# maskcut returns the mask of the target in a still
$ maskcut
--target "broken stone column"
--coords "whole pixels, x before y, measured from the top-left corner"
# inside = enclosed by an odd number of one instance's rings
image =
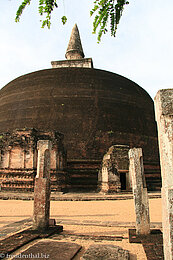
[[[147,191],[145,178],[144,173],[143,162],[142,149],[140,148],[134,148],[129,150],[129,157],[130,161],[129,170],[131,176],[133,193],[135,205],[136,219],[136,234],[139,235],[146,235],[150,233],[150,225],[149,208],[149,204]]]
[[[117,163],[113,162],[112,157],[111,155],[112,151],[111,147],[108,152],[104,155],[101,168],[98,175],[98,191],[105,193],[114,192],[120,192],[121,190],[120,173],[119,175]]]
[[[98,175],[98,191],[106,193],[113,192],[120,192],[122,187],[121,179],[121,175],[122,173],[124,178],[126,189],[130,189],[129,176],[129,171],[128,173],[129,165],[129,160],[128,156],[129,146],[125,145],[114,145],[110,147],[108,151],[104,156],[102,161],[102,165]]]
[[[157,92],[155,99],[155,112],[158,129],[158,133],[160,156],[161,169],[162,183],[162,220],[163,234],[164,252],[164,256],[166,260],[173,259],[173,89],[164,89]]]
[[[39,140],[37,144],[38,153],[37,166],[37,174],[35,179],[34,196],[34,205],[33,224],[33,228],[36,229],[45,229],[49,227],[50,206],[50,153],[52,146],[52,145],[51,141],[47,140]]]

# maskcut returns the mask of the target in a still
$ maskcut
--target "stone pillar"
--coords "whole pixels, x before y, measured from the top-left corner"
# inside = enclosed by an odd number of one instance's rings
[[[11,166],[11,153],[12,147],[10,145],[8,148],[7,161],[8,159],[8,168],[12,167]]]
[[[35,181],[34,194],[34,207],[33,224],[33,228],[36,229],[45,229],[49,227],[50,206],[50,153],[52,146],[51,141],[47,140],[39,140],[37,144],[38,153],[37,168],[37,173]]]
[[[108,168],[106,167],[102,167],[100,171],[99,170],[98,179],[98,189],[100,192],[107,193],[109,192],[109,186],[108,179],[109,181],[108,174]]]
[[[0,150],[0,169],[2,167],[2,163],[3,155],[2,156],[3,150]]]
[[[161,169],[162,183],[162,220],[163,232],[164,252],[165,260],[169,260],[173,259],[173,89],[164,89],[157,92],[155,99],[155,112],[158,129],[158,133],[160,156]]]
[[[142,149],[140,148],[134,148],[129,150],[129,161],[130,159],[129,171],[131,176],[133,193],[135,205],[136,219],[136,234],[139,235],[146,235],[150,233],[150,226],[149,207],[148,196],[147,191],[144,173],[143,162]]]

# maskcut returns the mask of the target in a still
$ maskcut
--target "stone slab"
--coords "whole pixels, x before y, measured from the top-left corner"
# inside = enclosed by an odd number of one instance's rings
[[[32,218],[27,218],[29,219],[26,219],[10,223],[10,224],[3,226],[0,228],[0,240],[6,238],[7,236],[8,238],[11,233],[11,235],[13,234],[22,231],[20,230],[24,230],[28,228],[32,225]],[[3,225],[3,222],[2,223]]]
[[[162,233],[160,229],[155,229],[151,230],[149,235],[140,235],[136,234],[136,229],[129,229],[128,231],[129,239],[129,243],[142,243],[143,239],[148,239],[150,240],[152,235],[162,235]]]
[[[84,260],[109,260],[129,260],[130,258],[130,256],[129,251],[125,250],[118,246],[112,245],[103,244],[101,245],[91,245],[85,253],[81,259]]]
[[[157,229],[152,229],[149,235],[136,235],[136,229],[129,229],[129,242],[132,243],[141,243],[144,249],[147,259],[148,260],[159,260],[164,259],[163,246],[163,236],[161,230]]]
[[[24,245],[38,238],[46,238],[53,234],[62,232],[63,230],[63,226],[56,226],[50,228],[44,232],[42,232],[42,233],[36,230],[32,230],[31,228],[28,229],[10,236],[4,239],[0,240],[0,259],[6,258],[5,257],[6,255],[18,249]]]
[[[59,225],[57,225],[53,227],[50,227],[46,230],[44,232],[40,232],[39,235],[40,238],[46,238],[54,234],[58,234],[62,232],[63,230],[63,226]]]
[[[144,237],[143,235],[142,240],[142,242],[141,240],[147,259],[148,260],[162,260],[164,259],[163,246],[163,236],[161,231],[159,230],[153,230],[153,232],[149,235]]]
[[[23,255],[30,256],[29,260],[30,259],[36,259],[40,258],[56,260],[68,260],[73,259],[73,258],[79,251],[82,247],[79,245],[75,243],[62,242],[58,242],[53,240],[44,240],[35,244],[26,250],[21,253],[21,257]],[[18,259],[17,257],[13,259]]]
[[[129,243],[141,243],[141,236],[136,234],[136,229],[129,229],[128,231],[129,239]]]

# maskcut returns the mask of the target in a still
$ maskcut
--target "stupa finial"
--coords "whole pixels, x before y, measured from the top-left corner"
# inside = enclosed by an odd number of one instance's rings
[[[71,60],[81,59],[84,58],[83,48],[82,47],[79,31],[77,25],[78,24],[75,24],[72,30],[69,43],[67,48],[66,53],[65,55],[66,59]]]

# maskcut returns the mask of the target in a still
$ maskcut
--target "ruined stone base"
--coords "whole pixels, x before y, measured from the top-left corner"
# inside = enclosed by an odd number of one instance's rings
[[[108,183],[106,182],[107,183],[102,182],[98,182],[97,191],[98,192],[105,194],[108,193],[109,187]]]
[[[116,192],[121,192],[121,183],[118,181],[114,182],[109,182],[109,188],[108,193],[115,193],[113,192],[118,193]]]
[[[0,185],[1,191],[13,191],[18,193],[21,192],[33,192],[34,190],[34,184],[36,173],[36,168],[22,169],[18,169],[4,168],[6,169],[0,168]],[[51,174],[50,178],[51,184],[51,191],[60,192],[67,192],[69,188],[69,177],[67,172],[62,170],[55,170],[51,169],[50,174]]]
[[[121,183],[119,182],[108,182],[110,183],[99,182],[98,185],[97,192],[99,192],[105,194],[113,193],[117,193],[121,192]]]
[[[130,258],[129,252],[118,246],[110,245],[106,245],[103,244],[99,245],[91,245],[85,253],[82,258],[82,260],[97,260],[95,259],[102,260],[129,260]]]

